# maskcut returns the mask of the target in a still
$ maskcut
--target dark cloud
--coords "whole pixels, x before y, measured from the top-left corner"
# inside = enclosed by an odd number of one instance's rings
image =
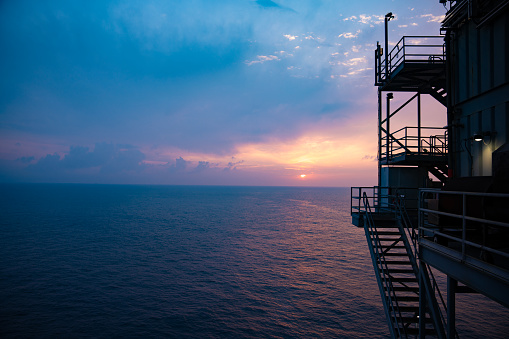
[[[207,161],[199,161],[197,166],[194,168],[193,172],[197,173],[202,172],[210,168],[210,163]]]
[[[38,160],[35,164],[29,165],[27,169],[31,171],[36,171],[40,174],[50,171],[53,173],[72,172],[76,170],[96,168],[101,173],[111,174],[126,171],[138,171],[142,170],[144,166],[141,162],[146,158],[143,153],[133,147],[124,148],[110,143],[97,143],[91,152],[88,147],[78,146],[71,146],[69,152],[62,158],[57,154],[49,154]]]
[[[183,172],[186,170],[188,162],[181,157],[180,157],[175,160],[175,165],[170,166],[170,172],[174,172],[172,173],[179,172]]]
[[[376,161],[377,159],[377,157],[373,155],[364,155],[362,158],[362,160]]]
[[[22,163],[26,164],[30,163],[35,160],[35,157],[33,156],[29,156],[31,157],[21,157],[16,159],[16,161],[18,161]]]

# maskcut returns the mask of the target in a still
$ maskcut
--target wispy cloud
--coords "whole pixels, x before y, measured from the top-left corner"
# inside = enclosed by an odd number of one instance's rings
[[[361,23],[366,25],[370,25],[372,28],[375,24],[376,25],[382,24],[384,21],[384,16],[380,15],[375,15],[359,14],[358,16],[354,15],[343,19],[343,21],[348,21]]]
[[[286,34],[283,36],[288,39],[290,41],[295,40],[298,36]]]
[[[423,18],[427,19],[427,22],[435,22],[440,23],[444,20],[445,16],[446,15],[439,15],[427,14],[423,14],[425,15],[420,15],[421,18]]]
[[[357,30],[355,33],[349,32],[342,33],[338,35],[338,38],[344,37],[342,38],[350,39],[357,38],[361,32],[361,30]]]
[[[280,60],[277,56],[273,55],[259,55],[258,57],[257,55],[257,60],[247,61],[244,62],[249,66],[253,65],[254,64],[263,63],[269,61],[274,61]]]

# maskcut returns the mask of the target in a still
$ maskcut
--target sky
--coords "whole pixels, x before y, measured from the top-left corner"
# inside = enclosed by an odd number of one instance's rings
[[[0,182],[41,182],[127,184],[313,186],[367,186],[376,184],[377,97],[374,85],[373,57],[376,41],[384,42],[384,15],[391,10],[396,18],[389,22],[389,41],[392,46],[404,35],[438,35],[441,20],[446,11],[438,1],[368,0],[345,1],[311,0],[222,0],[30,1],[0,1]],[[437,106],[425,100],[427,124],[443,126]]]

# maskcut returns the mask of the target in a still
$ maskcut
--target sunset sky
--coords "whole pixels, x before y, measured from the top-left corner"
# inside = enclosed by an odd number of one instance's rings
[[[384,14],[391,10],[396,17],[389,25],[392,45],[404,35],[438,35],[445,9],[438,1],[360,0],[355,1],[309,0],[248,0],[44,1],[19,1],[0,1],[0,74],[0,182],[67,182],[78,183],[347,186],[376,184],[376,137],[377,97],[374,85],[373,56],[377,40],[384,44]],[[432,125],[442,126],[432,102],[426,103],[430,113],[427,117]]]

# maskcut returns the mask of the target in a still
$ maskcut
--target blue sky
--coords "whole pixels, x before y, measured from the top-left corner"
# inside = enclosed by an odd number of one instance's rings
[[[0,91],[0,181],[162,184],[283,185],[341,186],[374,184],[376,180],[376,90],[373,84],[373,52],[377,40],[383,42],[383,16],[391,10],[397,18],[390,22],[390,40],[393,44],[403,35],[439,35],[440,18],[446,11],[437,1],[306,1],[237,0],[205,1],[148,1],[4,1],[0,3],[0,42],[2,46]]]

